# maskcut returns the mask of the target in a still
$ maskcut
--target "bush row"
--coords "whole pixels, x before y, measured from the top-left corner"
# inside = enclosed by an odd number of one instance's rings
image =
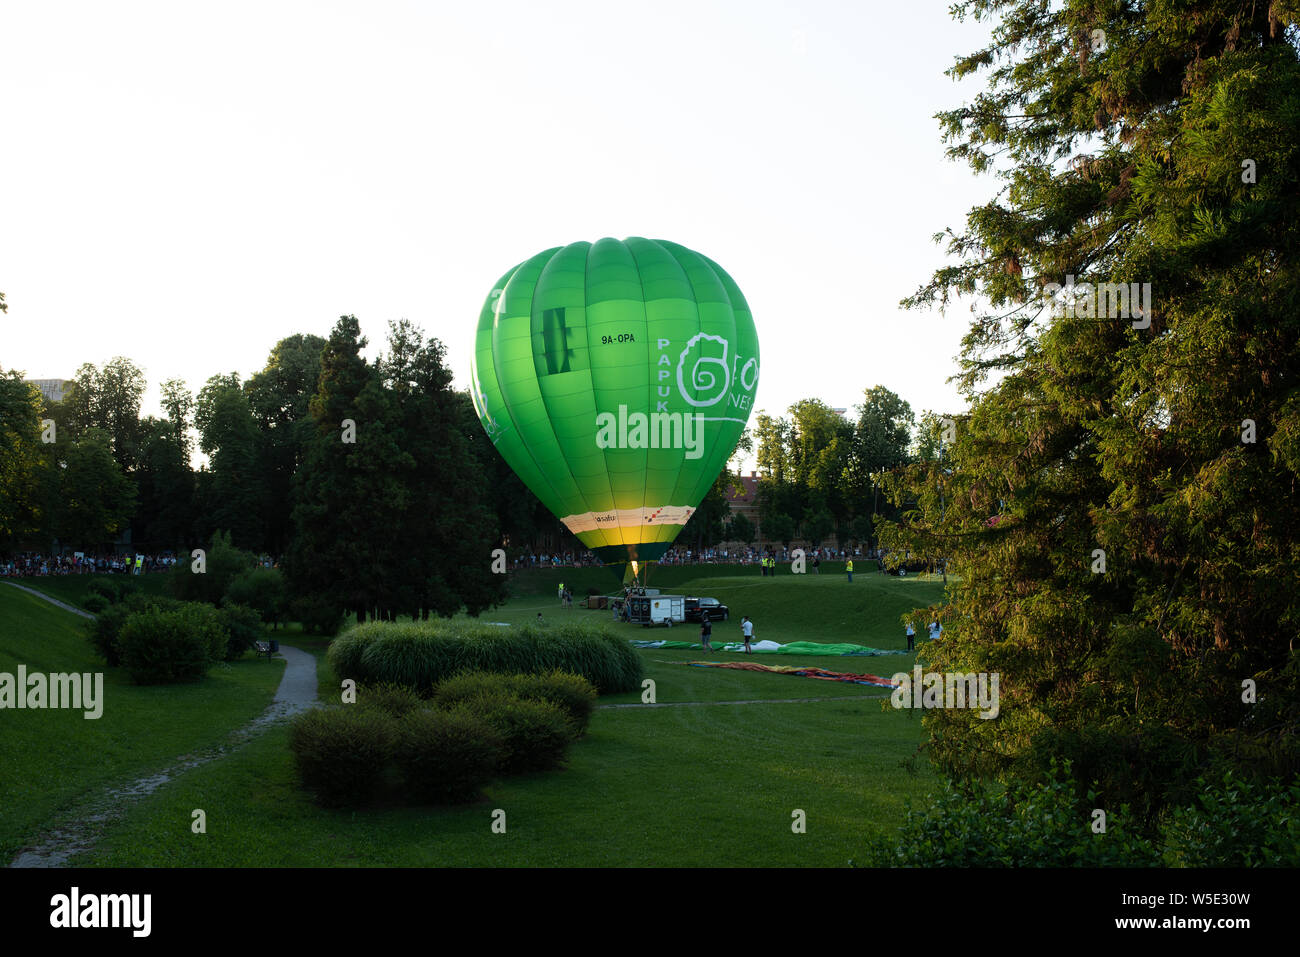
[[[511,674],[539,674],[559,670],[584,677],[602,694],[639,689],[642,676],[641,660],[626,641],[600,627],[576,622],[553,626],[527,625],[505,628],[461,620],[438,620],[405,623],[369,622],[349,629],[332,643],[327,656],[337,676],[356,680],[359,684],[392,683],[414,688],[423,698],[431,695],[435,686],[453,676],[468,672],[487,672]]]
[[[580,737],[587,720],[574,718],[576,713],[590,715],[583,702],[595,702],[595,688],[578,676],[556,673],[543,676],[479,675],[462,677],[431,704],[403,686],[385,684],[359,687],[355,704],[310,710],[293,721],[289,742],[302,783],[326,806],[354,806],[366,803],[388,787],[409,799],[436,804],[473,801],[487,782],[497,775],[546,770],[562,766],[570,743]]]

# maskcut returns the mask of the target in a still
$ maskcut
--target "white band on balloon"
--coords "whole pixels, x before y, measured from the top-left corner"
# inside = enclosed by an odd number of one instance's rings
[[[647,506],[642,508],[612,510],[600,512],[589,512],[565,517],[560,520],[575,535],[584,532],[612,529],[624,529],[668,525],[685,525],[695,510],[693,507],[677,506]]]

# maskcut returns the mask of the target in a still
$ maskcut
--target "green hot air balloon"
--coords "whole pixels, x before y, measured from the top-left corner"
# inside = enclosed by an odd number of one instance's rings
[[[478,322],[472,369],[472,398],[483,426],[507,463],[574,535],[609,565],[660,559],[699,503],[732,453],[751,412],[759,373],[758,341],[748,305],[733,279],[712,260],[682,246],[661,240],[609,238],[549,249],[510,269],[492,288]]]

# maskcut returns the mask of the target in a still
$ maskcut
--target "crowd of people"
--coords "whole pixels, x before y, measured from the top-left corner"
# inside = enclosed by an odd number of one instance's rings
[[[102,573],[133,574],[168,570],[178,559],[170,552],[153,555],[119,554],[104,553],[95,555],[77,552],[64,555],[55,555],[36,552],[21,552],[6,558],[0,556],[0,577],[26,578],[59,575]]]
[[[512,565],[515,569],[532,568],[548,568],[598,566],[602,564],[591,550],[586,550],[581,553],[570,552],[542,553],[524,553],[513,560]]]
[[[745,564],[758,564],[766,558],[773,558],[779,562],[790,562],[793,558],[793,549],[782,547],[710,548],[699,550],[672,546],[659,561],[663,564],[697,564],[702,563]],[[808,547],[803,549],[806,561],[831,561],[865,557],[871,559],[879,559],[884,556],[881,549]]]
[[[180,560],[172,551],[157,554],[117,553],[90,554],[78,552],[60,555],[31,552],[19,552],[10,556],[0,556],[0,577],[25,578],[99,573],[120,574],[141,574],[167,571]],[[268,568],[279,566],[270,556],[260,556],[257,563]]]

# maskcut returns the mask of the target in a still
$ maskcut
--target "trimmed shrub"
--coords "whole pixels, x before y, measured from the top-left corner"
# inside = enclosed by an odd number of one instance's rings
[[[412,631],[402,630],[390,635],[385,635],[367,645],[360,655],[360,671],[376,682],[394,683],[414,688],[421,695],[430,694],[433,682],[427,676],[443,674],[448,666],[448,652],[454,650],[451,646]]]
[[[93,614],[98,614],[106,609],[110,606],[110,600],[101,594],[93,593],[87,596],[82,602],[82,607],[87,611]]]
[[[239,604],[228,604],[217,610],[218,618],[228,635],[228,640],[224,655],[224,660],[233,661],[243,656],[252,646],[255,641],[262,640],[265,633],[262,619],[255,609]]]
[[[526,700],[507,693],[470,698],[449,713],[466,713],[478,716],[500,733],[505,741],[505,751],[501,766],[502,773],[519,773],[557,768],[563,764],[573,735],[573,727],[567,716],[551,702]]]
[[[583,677],[559,671],[552,671],[542,675],[506,675],[487,672],[472,672],[452,677],[438,685],[434,698],[441,707],[453,707],[474,698],[505,693],[530,700],[547,701],[561,708],[572,724],[575,738],[585,734],[598,698],[594,686]]]
[[[314,792],[320,804],[333,807],[362,805],[373,797],[384,779],[384,773],[393,751],[395,728],[393,719],[382,711],[344,706],[309,710],[295,718],[290,728],[290,745],[302,784]]]
[[[88,639],[98,654],[104,658],[110,667],[117,667],[122,663],[118,639],[122,627],[132,614],[152,609],[178,609],[181,603],[167,597],[132,594],[121,602],[111,605],[97,613],[97,619],[86,623]]]
[[[408,793],[417,799],[439,803],[454,803],[474,800],[482,788],[495,774],[507,754],[504,738],[483,718],[467,711],[444,711],[424,709],[409,712],[398,722],[393,761],[401,771]]]
[[[377,629],[359,626],[350,629],[332,641],[327,652],[327,658],[336,675],[341,678],[350,678],[357,681],[359,685],[370,683],[361,668],[361,654],[380,636]]]
[[[382,684],[357,686],[356,707],[377,709],[395,718],[400,718],[425,706],[425,702],[409,687],[388,683]]]
[[[597,702],[596,688],[584,677],[556,669],[541,675],[524,676],[515,687],[522,697],[548,701],[557,706],[568,716],[575,730],[575,736],[580,737],[586,733]]]
[[[626,640],[589,623],[564,623],[542,630],[531,624],[507,629],[459,620],[438,620],[396,623],[370,622],[351,628],[331,645],[329,659],[339,678],[353,678],[360,683],[391,682],[409,685],[424,697],[432,693],[434,686],[455,675],[473,670],[510,674],[539,674],[557,670],[586,677],[601,694],[639,689],[642,673],[641,659]]]
[[[180,608],[151,608],[130,614],[122,625],[116,644],[121,656],[121,661],[137,684],[165,684],[197,681],[205,675],[212,662],[221,659],[225,652],[227,637],[214,608],[196,603],[190,603]]]

